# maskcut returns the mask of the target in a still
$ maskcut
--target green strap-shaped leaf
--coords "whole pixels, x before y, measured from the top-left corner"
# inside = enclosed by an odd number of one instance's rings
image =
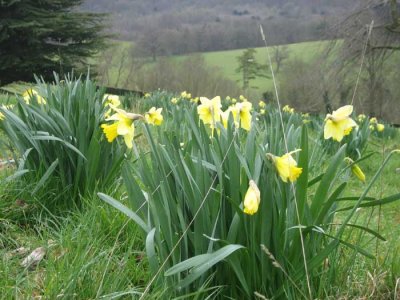
[[[337,173],[339,167],[343,161],[346,149],[346,145],[343,145],[338,152],[333,158],[327,170],[323,176],[315,195],[311,204],[311,211],[313,216],[317,216],[319,211],[322,207],[322,205],[327,199],[328,192],[331,185]]]
[[[169,276],[191,269],[190,274],[183,280],[178,284],[178,288],[182,288],[188,285],[198,278],[214,266],[214,265],[223,260],[238,249],[245,248],[241,245],[228,245],[212,253],[199,255],[184,261],[174,266],[165,272],[165,276]]]
[[[150,270],[154,275],[157,271],[159,266],[156,253],[154,241],[155,231],[156,233],[156,228],[154,228],[147,234],[146,241],[146,253],[148,258]]]
[[[102,193],[98,193],[97,195],[104,201],[106,202],[126,215],[139,225],[147,234],[150,230],[149,226],[135,213],[127,207],[111,197],[107,195]]]
[[[42,177],[36,185],[32,192],[31,191],[32,196],[34,194],[43,186],[50,176],[54,171],[58,165],[58,159],[56,159],[49,167],[46,171]]]

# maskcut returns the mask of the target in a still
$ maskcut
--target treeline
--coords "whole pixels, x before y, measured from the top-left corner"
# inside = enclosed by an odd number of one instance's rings
[[[150,25],[145,28],[134,42],[137,51],[137,55],[146,56],[150,56],[155,60],[157,56],[174,55],[199,52],[215,51],[256,47],[263,46],[259,26],[259,22],[252,20],[243,20],[241,21],[232,21],[228,23],[218,23],[201,25],[182,28],[163,28],[158,25]],[[278,20],[273,20],[262,23],[265,32],[268,36],[268,41],[271,45],[288,44],[304,41],[316,40],[328,37],[324,34],[327,24],[326,22],[317,20],[318,21]]]

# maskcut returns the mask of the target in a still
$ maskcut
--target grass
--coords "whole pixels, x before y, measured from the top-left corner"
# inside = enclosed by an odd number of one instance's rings
[[[92,299],[107,298],[116,293],[136,294],[138,286],[142,286],[148,280],[146,262],[142,253],[142,237],[138,234],[137,227],[131,222],[108,206],[95,199],[89,199],[81,209],[66,213],[47,211],[40,203],[39,199],[28,201],[25,207],[17,205],[14,198],[3,189],[0,193],[2,197],[0,212],[0,253],[2,258],[0,262],[0,294],[3,299],[28,299],[38,296],[43,296],[48,299]],[[12,251],[22,247],[31,250],[43,246],[46,250],[46,256],[36,267],[27,269],[20,265],[24,256],[13,255]]]

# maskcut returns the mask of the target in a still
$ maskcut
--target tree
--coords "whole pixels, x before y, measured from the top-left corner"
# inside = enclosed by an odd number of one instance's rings
[[[363,61],[363,71],[360,75],[360,83],[362,83],[366,94],[362,95],[363,103],[358,102],[360,110],[366,113],[380,117],[384,117],[383,110],[386,100],[391,97],[388,93],[387,81],[395,73],[390,71],[391,65],[390,60],[394,51],[400,50],[400,29],[398,12],[400,4],[395,0],[370,0],[368,1],[361,1],[359,6],[356,10],[352,12],[341,21],[337,29],[337,37],[343,39],[339,56],[340,60],[336,61],[341,78],[344,78],[343,73],[346,73],[356,79],[354,72],[344,71],[342,70],[358,70],[361,61]],[[349,94],[348,102],[352,99],[352,95]]]
[[[284,61],[289,58],[289,51],[287,46],[274,46],[273,49],[273,59],[276,65],[275,73],[278,74],[283,64],[283,60]]]
[[[40,1],[32,0],[17,1],[13,0],[0,0],[0,84],[4,84],[18,80],[33,81],[33,73],[50,79],[54,70],[60,73],[69,72],[73,69],[87,68],[87,58],[95,54],[99,49],[105,45],[104,40],[107,36],[103,33],[105,14],[99,14],[78,12],[74,9],[84,1],[82,0],[44,0]]]
[[[250,81],[255,79],[257,77],[268,77],[266,71],[268,66],[260,64],[256,61],[255,57],[256,49],[250,48],[242,52],[242,54],[237,59],[239,64],[238,69],[237,67],[236,72],[242,74],[242,86],[244,90],[248,90]]]

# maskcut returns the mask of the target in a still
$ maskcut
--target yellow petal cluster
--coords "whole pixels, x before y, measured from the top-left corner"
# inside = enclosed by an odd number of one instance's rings
[[[376,117],[372,117],[370,120],[370,123],[373,124],[377,124],[377,118]]]
[[[162,112],[162,108],[158,108],[152,107],[145,115],[145,119],[147,123],[158,126],[162,124],[163,120]]]
[[[256,184],[253,180],[250,180],[249,185],[249,187],[245,195],[244,200],[244,213],[251,215],[255,214],[258,210],[260,202],[260,192]]]
[[[24,101],[28,104],[30,104],[30,100],[35,97],[38,103],[41,104],[46,104],[46,101],[41,95],[40,96],[36,90],[31,88],[25,91],[22,96],[23,96]]]
[[[200,120],[202,120],[204,124],[210,125],[211,128],[214,129],[216,125],[217,122],[220,121],[221,112],[221,100],[219,96],[217,96],[212,99],[211,100],[205,97],[200,97],[200,101],[201,103],[197,108],[197,110]]]
[[[279,157],[269,154],[273,161],[276,169],[283,182],[288,182],[288,179],[291,183],[292,182],[296,181],[301,174],[302,172],[302,168],[297,167],[297,162],[293,159],[292,154],[296,152],[301,151],[301,149],[300,149],[293,151],[283,155],[283,156]]]
[[[143,117],[137,114],[129,113],[121,109],[111,106],[111,108],[117,112],[110,117],[105,121],[116,121],[111,124],[102,124],[101,127],[106,136],[107,139],[110,143],[114,141],[118,135],[122,136],[124,139],[126,145],[130,150],[133,146],[133,142],[135,127],[133,121]]]
[[[175,105],[176,104],[178,103],[178,99],[174,97],[174,98],[171,99],[171,103]]]
[[[251,122],[252,118],[251,113],[252,105],[249,101],[245,101],[243,102],[237,103],[233,106],[229,108],[233,116],[234,121],[237,127],[238,127],[240,123],[240,127],[248,131],[251,129]]]
[[[108,94],[104,94],[103,99],[105,106],[110,106],[119,107],[121,103],[118,95]]]
[[[383,132],[385,128],[386,127],[382,124],[378,123],[376,126],[378,132]]]
[[[364,114],[359,114],[357,118],[357,119],[359,123],[363,122],[366,118],[366,115]]]
[[[357,127],[356,123],[350,116],[353,110],[353,105],[346,105],[333,112],[332,114],[327,114],[325,121],[324,132],[324,138],[327,139],[333,138],[332,139],[339,142],[347,135],[351,133],[353,127]]]
[[[266,103],[264,101],[260,100],[258,105],[259,105],[260,108],[265,108],[266,107]]]
[[[184,90],[181,94],[181,97],[184,98],[191,99],[192,98],[191,93],[189,93],[185,91]]]
[[[292,108],[288,105],[285,105],[282,109],[282,111],[288,113],[293,114],[294,112],[294,108]]]

